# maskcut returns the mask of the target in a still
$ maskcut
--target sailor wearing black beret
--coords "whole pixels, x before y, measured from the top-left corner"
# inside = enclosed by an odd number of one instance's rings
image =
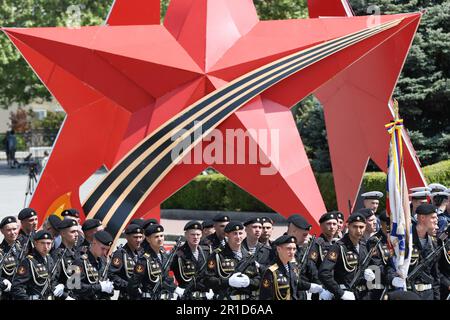
[[[113,255],[111,265],[109,271],[109,278],[114,284],[114,288],[120,291],[119,294],[118,300],[130,300],[127,289],[128,284],[139,256],[143,251],[141,247],[142,242],[144,239],[144,230],[141,225],[135,224],[129,224],[124,231],[127,242],[116,250]],[[141,219],[135,219],[131,221],[136,223],[136,220],[145,221]]]
[[[295,253],[295,259],[298,265],[302,264],[302,259],[305,254],[309,255],[306,251],[310,241],[312,241],[309,234],[312,226],[304,217],[298,214],[295,214],[290,216],[287,220],[289,223],[287,233],[287,235],[296,237],[297,243],[297,249]],[[304,288],[297,294],[298,300],[307,300],[307,290],[311,293],[320,293],[322,289],[321,285],[318,284],[319,280],[317,276],[316,268],[313,261],[306,258],[307,261],[304,265],[303,270],[300,270],[301,274],[299,278],[299,287]]]
[[[349,285],[353,279],[356,267],[369,254],[364,242],[361,242],[366,226],[366,217],[361,213],[357,212],[350,215],[347,221],[348,225],[348,232],[343,237],[330,247],[329,251],[319,269],[319,277],[325,289],[319,297],[324,300],[330,300],[334,297],[339,299],[346,300],[364,299],[368,295],[366,281],[373,281],[376,275],[369,269],[364,270],[364,276],[357,284],[353,290],[349,289]]]
[[[320,266],[325,257],[333,243],[338,240],[337,236],[338,228],[338,216],[336,211],[331,211],[323,214],[319,220],[321,232],[320,237],[316,238],[315,242],[312,246],[309,255],[309,259],[314,262],[315,269],[315,273],[317,273]]]
[[[420,263],[422,257],[427,257],[439,246],[435,237],[437,230],[438,217],[436,205],[428,204],[422,204],[416,208],[417,219],[417,223],[412,225],[412,245],[413,249],[411,255],[410,267]],[[422,300],[440,300],[440,292],[435,283],[440,283],[439,259],[435,259],[429,262],[414,282],[415,290],[419,295]],[[397,277],[392,280],[392,285],[396,287],[404,287],[405,281],[401,278]],[[415,268],[409,267],[409,273]]]
[[[81,254],[76,260],[74,264],[77,267],[75,272],[81,273],[81,286],[72,290],[73,294],[77,300],[109,300],[113,294],[114,287],[112,281],[110,281],[108,273],[111,262],[107,256],[113,245],[113,237],[107,231],[99,230],[93,236],[93,240],[86,254]]]
[[[128,292],[130,299],[153,300],[151,299],[172,300],[178,298],[174,293],[176,287],[173,280],[169,275],[169,268],[163,270],[163,266],[168,263],[169,255],[163,248],[164,242],[164,227],[159,224],[150,224],[145,230],[145,239],[142,245],[143,251],[139,256],[128,284]],[[157,282],[162,283],[155,292],[156,296],[152,293]]]
[[[241,245],[244,237],[244,227],[242,223],[237,221],[231,221],[226,226],[224,230],[227,238],[227,243],[223,246],[221,246],[215,250],[208,259],[205,282],[207,287],[211,287],[220,299],[239,300],[246,300],[257,295],[260,277],[258,264],[253,259],[244,264],[239,262],[248,259],[253,256]]]
[[[81,245],[79,245],[80,249],[78,249],[82,252],[86,253],[88,249],[94,238],[95,233],[96,233],[105,229],[104,228],[101,221],[97,219],[86,219],[83,224],[82,226],[82,230],[84,234],[84,239]]]
[[[297,248],[297,240],[294,236],[282,235],[273,242],[276,252],[276,258],[274,263],[263,273],[260,288],[260,300],[300,300],[298,293],[301,289],[307,290],[308,288],[303,288],[299,287],[302,283],[299,278],[299,273],[298,266],[295,262],[295,255]]]
[[[31,253],[24,259],[23,259],[18,268],[12,284],[11,295],[14,300],[46,300],[53,299],[53,291],[56,283],[52,282],[48,287],[48,289],[43,291],[47,278],[52,276],[51,272],[54,266],[54,262],[52,258],[49,254],[52,246],[52,236],[49,232],[42,230],[35,232],[33,236],[34,247]]]
[[[57,300],[71,300],[75,298],[70,295],[69,289],[65,286],[71,278],[71,274],[70,270],[78,255],[76,244],[77,244],[79,237],[79,223],[74,219],[67,216],[58,223],[58,227],[59,235],[56,239],[60,238],[61,243],[52,250],[51,254],[54,261],[60,261],[60,268],[56,279],[58,284],[53,292]]]
[[[200,246],[200,241],[203,228],[201,222],[193,220],[195,221],[189,221],[184,227],[186,242],[177,250],[176,255],[172,262],[171,268],[177,281],[178,285],[175,290],[175,293],[181,298],[189,300],[203,300],[212,299],[214,294],[212,290],[205,287],[203,283],[202,275],[206,267],[206,259],[209,253]]]
[[[215,232],[214,225],[214,221],[210,220],[206,220],[202,222],[202,240],[206,239],[206,237],[207,237]]]
[[[220,246],[225,244],[225,234],[224,230],[226,226],[230,221],[229,216],[223,213],[218,213],[213,219],[215,232],[206,237],[201,240],[201,245],[209,247],[211,252]]]
[[[361,194],[361,196],[363,199],[363,203],[365,208],[367,208],[372,209],[375,214],[377,212],[379,204],[379,200],[383,197],[383,193],[378,191],[372,191]]]
[[[246,234],[246,238],[243,240],[242,245],[243,248],[248,251],[252,254],[257,254],[256,261],[261,265],[267,265],[272,261],[269,261],[271,251],[271,247],[260,242],[259,242],[262,232],[262,225],[263,219],[259,217],[254,217],[246,220],[244,223]]]
[[[19,259],[21,248],[20,244],[17,240],[19,229],[19,224],[16,217],[12,216],[7,216],[2,219],[0,223],[0,230],[4,237],[3,241],[0,244],[0,259],[2,259],[2,267],[0,270],[1,275],[0,278],[0,284],[1,300],[10,300],[12,299],[10,291],[11,289],[14,270],[16,270]]]
[[[267,217],[261,217],[262,227],[262,232],[258,242],[260,242],[265,245],[269,247],[271,247],[272,241],[271,243],[271,239],[273,231],[273,226],[274,222],[271,218]]]
[[[21,223],[21,229],[19,232],[18,240],[22,246],[27,246],[28,240],[30,239],[29,235],[37,230],[38,222],[37,212],[31,208],[23,208],[19,213],[18,218]],[[26,248],[25,251],[28,252],[28,248]]]

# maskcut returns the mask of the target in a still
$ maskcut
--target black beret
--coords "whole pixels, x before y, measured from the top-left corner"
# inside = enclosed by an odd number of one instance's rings
[[[144,226],[146,222],[144,219],[140,218],[138,219],[132,219],[129,223],[129,225],[133,225],[131,224],[137,225],[144,229],[146,228]]]
[[[250,225],[251,224],[258,223],[262,224],[262,219],[258,217],[249,219],[248,220],[244,222],[244,226]]]
[[[22,221],[23,220],[37,215],[36,211],[34,209],[30,208],[25,208],[21,210],[18,215],[18,219]]]
[[[416,209],[416,213],[420,215],[428,215],[433,214],[437,212],[437,207],[431,204],[420,204]]]
[[[295,243],[295,245],[297,241],[295,237],[293,236],[286,235],[282,235],[273,242],[273,245],[278,246],[284,244]]]
[[[202,224],[198,221],[190,221],[185,225],[184,230],[184,231],[191,230],[191,229],[196,230],[201,230],[203,229]]]
[[[99,231],[94,234],[94,238],[98,241],[104,245],[109,246],[111,246],[113,242],[113,239],[111,235],[106,231]]]
[[[374,213],[372,209],[368,208],[362,208],[357,211],[357,213],[360,213],[364,215],[366,219],[367,219],[373,215],[374,215]]]
[[[337,221],[338,217],[336,213],[337,212],[328,212],[324,214],[323,214],[319,220],[319,223],[323,223],[330,220],[334,220],[333,219]]]
[[[388,224],[390,223],[390,219],[387,215],[387,214],[386,210],[383,210],[379,215],[379,217],[380,221],[384,222]]]
[[[101,221],[97,219],[86,219],[82,226],[82,230],[84,231],[88,231],[96,228],[102,225]]]
[[[67,216],[71,216],[74,217],[79,218],[79,213],[76,209],[70,208],[72,209],[67,209],[62,212],[61,215],[63,217]]]
[[[202,227],[205,228],[210,228],[214,226],[214,222],[211,220],[206,220],[202,222]]]
[[[273,225],[274,223],[274,222],[271,218],[267,217],[261,217],[261,222],[264,223],[269,223]]]
[[[342,212],[338,211],[336,211],[336,212],[338,219],[344,220],[344,214]]]
[[[224,229],[224,232],[227,233],[235,231],[242,230],[244,229],[244,227],[242,223],[237,221],[230,221],[232,222],[228,223]]]
[[[298,214],[293,214],[295,215],[290,216],[287,221],[293,224],[298,228],[309,231],[310,230],[312,226],[307,221],[304,217]]]
[[[62,221],[58,216],[54,215],[49,215],[47,219],[52,228],[56,230],[59,230],[59,225],[61,222]]]
[[[52,235],[48,232],[43,230],[40,230],[36,232],[33,237],[33,240],[37,241],[38,240],[53,240],[53,239]]]
[[[146,229],[151,225],[159,224],[160,223],[156,220],[158,219],[151,218],[147,220],[146,219],[142,227],[145,229]]]
[[[164,232],[164,227],[159,224],[150,224],[145,230],[145,236],[149,236],[155,233]]]
[[[68,218],[66,218],[60,222],[58,228],[60,230],[66,229],[74,226],[78,226],[78,224],[76,220]]]
[[[136,224],[131,224],[127,226],[125,230],[125,234],[142,234],[144,233],[144,229],[140,226]]]
[[[0,223],[0,228],[2,228],[8,224],[13,223],[17,223],[17,221],[16,217],[12,216],[8,216],[4,218],[3,218]]]
[[[366,218],[365,215],[359,212],[358,212],[351,214],[348,219],[347,222],[349,224],[356,222],[361,222],[365,223],[366,222]]]
[[[223,213],[220,213],[215,216],[214,215],[213,221],[216,222],[226,222],[230,221],[230,220],[229,216]]]

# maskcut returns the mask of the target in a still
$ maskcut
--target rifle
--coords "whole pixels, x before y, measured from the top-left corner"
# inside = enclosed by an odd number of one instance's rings
[[[20,253],[19,256],[16,266],[13,272],[12,279],[11,283],[12,282],[14,281],[18,268],[21,262],[23,261],[24,257],[25,254],[28,249],[28,246],[34,234],[34,231],[31,231],[28,236],[27,240]]]
[[[156,300],[159,299],[159,294],[157,294],[162,284],[164,276],[170,266],[175,255],[177,250],[178,250],[181,245],[181,241],[182,237],[181,236],[177,238],[175,246],[171,249],[170,253],[168,258],[162,267],[161,271],[160,280],[154,286],[152,290],[152,300]]]
[[[442,245],[435,249],[426,256],[422,261],[413,271],[409,273],[406,279],[407,284],[410,284],[414,292],[414,282],[419,275],[423,272],[428,265],[434,261],[437,255],[439,255],[441,250],[446,246],[448,239],[448,234],[447,232],[443,232],[438,238],[442,241]]]
[[[353,290],[356,284],[359,280],[363,271],[368,267],[372,256],[374,251],[382,240],[382,237],[379,237],[377,241],[373,247],[370,250],[359,267],[358,268],[352,280],[349,285],[349,290]]]
[[[55,275],[55,272],[59,264],[65,255],[67,251],[67,248],[65,248],[63,252],[60,256],[57,261],[54,265],[50,273],[48,274],[46,283],[40,293],[40,295],[43,299],[46,292],[51,285],[51,283]]]
[[[314,235],[313,235],[309,242],[307,247],[300,261],[299,267],[299,271],[301,272],[305,269],[308,257],[313,245],[314,245],[316,236]]]

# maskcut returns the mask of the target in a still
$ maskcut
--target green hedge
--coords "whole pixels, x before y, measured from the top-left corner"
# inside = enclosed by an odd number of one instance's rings
[[[221,174],[211,174],[206,176],[199,176],[181,189],[162,204],[162,209],[176,209],[238,211],[269,212],[274,211],[241,189]],[[333,177],[331,173],[320,173],[315,176],[324,201],[329,211],[337,208],[334,186]],[[450,159],[430,166],[424,167],[423,170],[428,183],[438,182],[450,187]],[[386,184],[386,174],[378,172],[365,173],[363,181],[365,190],[375,190],[384,191]],[[380,204],[381,208],[385,206],[384,197]]]

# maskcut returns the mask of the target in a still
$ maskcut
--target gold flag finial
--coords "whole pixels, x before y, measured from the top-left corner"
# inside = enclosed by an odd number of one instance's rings
[[[395,119],[396,120],[400,119],[399,118],[399,108],[398,101],[394,98],[392,99],[393,103],[393,108]]]

